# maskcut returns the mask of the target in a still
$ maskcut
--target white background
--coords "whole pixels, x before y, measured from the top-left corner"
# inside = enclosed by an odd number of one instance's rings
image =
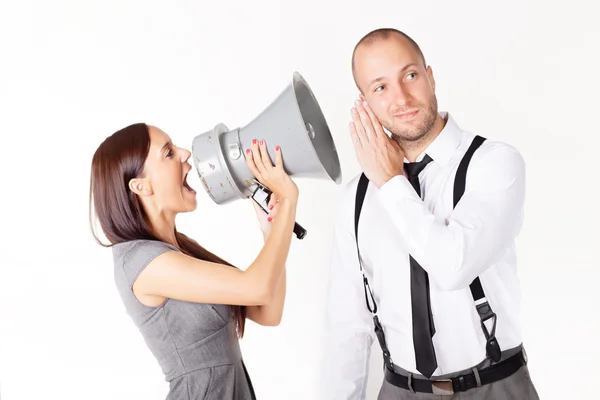
[[[111,252],[95,244],[88,228],[89,168],[93,151],[106,136],[132,122],[143,121],[157,125],[171,135],[175,143],[190,148],[192,138],[221,122],[232,128],[244,125],[259,113],[288,85],[295,69],[308,80],[326,116],[340,154],[345,184],[359,171],[347,129],[350,108],[357,95],[349,70],[352,47],[370,29],[389,26],[404,30],[420,44],[435,73],[440,110],[450,110],[462,128],[515,145],[526,158],[528,172],[527,219],[518,243],[523,294],[523,326],[531,373],[542,399],[590,398],[597,394],[599,343],[598,282],[600,265],[597,258],[599,211],[597,105],[600,37],[593,2],[575,1],[343,1],[261,2],[239,1],[2,1],[0,9],[0,235],[0,396],[2,400],[57,399],[164,399],[167,388],[157,364],[124,311],[113,284]],[[305,241],[293,241],[288,267],[289,288],[283,323],[277,328],[262,328],[250,322],[242,347],[259,399],[315,399],[318,377],[323,307],[331,236],[339,186],[327,181],[297,180],[301,193],[297,220],[310,231]],[[199,210],[179,217],[177,226],[211,250],[244,268],[260,250],[261,239],[251,203],[241,201],[221,207],[211,202],[194,174],[190,183],[198,189]],[[373,348],[368,399],[375,399],[381,380],[381,354],[377,342]]]

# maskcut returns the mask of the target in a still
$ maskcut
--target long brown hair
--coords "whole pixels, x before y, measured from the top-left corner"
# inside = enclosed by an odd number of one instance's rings
[[[90,223],[93,236],[100,245],[107,247],[124,242],[143,239],[150,240],[160,240],[152,232],[147,215],[138,196],[130,190],[128,184],[131,179],[142,176],[143,169],[150,147],[150,135],[148,126],[143,123],[137,123],[128,126],[116,132],[104,140],[94,154],[92,161],[90,183]],[[229,263],[205,249],[196,242],[175,229],[175,233],[179,249],[185,254],[202,260],[219,263],[234,267]],[[236,323],[238,337],[243,337],[246,315],[246,306],[231,306]],[[94,230],[92,205],[102,230],[110,244],[102,243]]]

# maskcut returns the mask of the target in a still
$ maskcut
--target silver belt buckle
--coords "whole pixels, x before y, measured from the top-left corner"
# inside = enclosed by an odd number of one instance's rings
[[[441,379],[443,380],[439,380],[431,381],[432,387],[432,393],[435,395],[439,395],[441,396],[446,395],[450,395],[454,394],[452,380],[448,379]]]

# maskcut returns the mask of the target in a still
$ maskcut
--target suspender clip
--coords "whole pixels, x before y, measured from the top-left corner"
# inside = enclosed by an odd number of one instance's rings
[[[378,339],[381,349],[382,349],[384,361],[386,368],[393,372],[393,364],[389,350],[388,350],[382,326],[377,315],[374,315],[373,318],[375,329],[374,329]]]
[[[481,326],[487,341],[486,346],[486,353],[488,357],[491,361],[497,362],[501,359],[501,351],[497,339],[496,340],[495,335],[497,316],[492,310],[489,304],[485,298],[482,303],[475,305],[481,321]],[[488,319],[492,319],[492,328],[491,332],[489,332],[485,323]]]

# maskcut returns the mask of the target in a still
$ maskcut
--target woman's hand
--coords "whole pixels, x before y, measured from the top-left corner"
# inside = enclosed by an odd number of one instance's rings
[[[265,242],[271,232],[272,222],[276,215],[278,210],[278,202],[275,194],[272,194],[270,198],[268,206],[269,210],[268,214],[252,199],[250,199],[255,210],[259,223],[260,228],[263,234]]]
[[[275,165],[272,164],[264,140],[257,141],[255,138],[252,143],[252,148],[246,150],[246,160],[248,167],[255,178],[272,192],[276,199],[283,200],[290,200],[293,204],[297,203],[299,192],[297,186],[283,168],[282,154],[280,146],[274,146],[275,158]]]

